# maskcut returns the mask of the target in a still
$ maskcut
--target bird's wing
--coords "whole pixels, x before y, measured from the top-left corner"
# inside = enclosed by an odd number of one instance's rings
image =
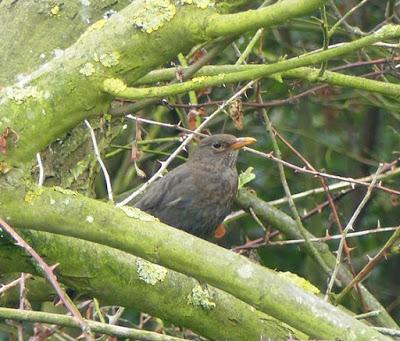
[[[192,201],[193,193],[193,186],[190,173],[185,165],[181,165],[173,170],[157,181],[152,185],[135,206],[140,209],[151,213],[155,209],[159,210],[170,207],[184,207]]]

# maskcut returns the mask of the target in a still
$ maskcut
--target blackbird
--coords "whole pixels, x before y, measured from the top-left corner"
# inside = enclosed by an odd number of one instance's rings
[[[236,195],[238,184],[238,176],[236,168],[236,163],[239,149],[257,141],[252,137],[237,138],[233,135],[223,134],[217,134],[202,139],[197,148],[189,156],[187,162],[179,166],[154,183],[135,206],[140,209],[149,213],[165,223],[204,239],[211,237],[218,226],[230,212],[231,205]]]

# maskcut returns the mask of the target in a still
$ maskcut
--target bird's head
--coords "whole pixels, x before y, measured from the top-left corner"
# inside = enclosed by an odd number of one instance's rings
[[[190,162],[191,161],[211,163],[227,167],[234,167],[236,163],[239,150],[245,146],[255,143],[256,139],[249,137],[238,138],[232,135],[226,134],[215,134],[202,139],[197,148],[189,157]]]

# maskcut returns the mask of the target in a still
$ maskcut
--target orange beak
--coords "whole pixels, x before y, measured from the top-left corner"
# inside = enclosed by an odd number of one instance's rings
[[[237,150],[242,148],[245,146],[252,144],[256,142],[256,139],[251,137],[243,137],[241,138],[237,138],[235,142],[233,142],[230,146],[231,149]]]

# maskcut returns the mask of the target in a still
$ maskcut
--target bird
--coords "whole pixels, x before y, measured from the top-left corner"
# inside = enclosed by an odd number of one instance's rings
[[[231,211],[231,206],[235,198],[238,187],[238,176],[236,165],[239,150],[245,146],[256,142],[255,138],[249,137],[238,138],[229,134],[215,134],[202,139],[195,150],[190,154],[187,161],[174,169],[155,182],[134,206],[156,217],[162,222],[173,227],[180,229],[203,239],[210,239],[217,228]]]

